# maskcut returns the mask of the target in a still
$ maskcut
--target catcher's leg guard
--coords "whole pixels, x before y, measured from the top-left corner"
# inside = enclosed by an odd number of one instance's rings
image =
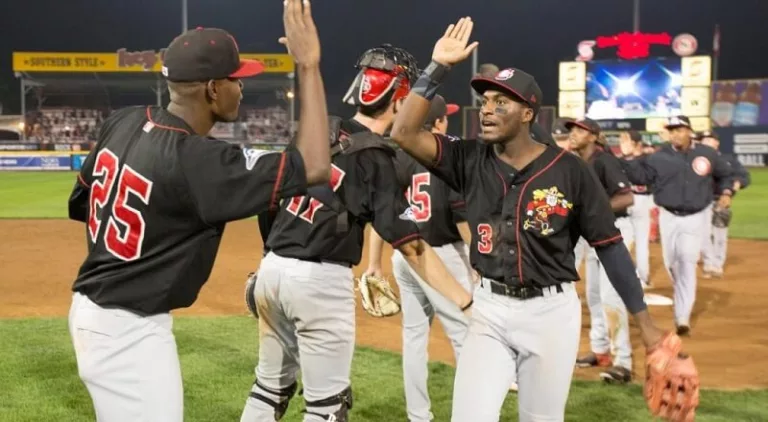
[[[295,382],[289,386],[282,389],[277,390],[266,387],[260,383],[257,379],[254,383],[252,390],[248,395],[252,398],[263,402],[274,408],[275,413],[274,418],[277,422],[281,419],[288,407],[290,401],[296,392],[297,390],[297,383]]]
[[[248,274],[245,292],[245,298],[246,304],[250,312],[258,319],[259,317],[256,304],[255,295],[254,297],[256,283],[257,279],[257,272],[253,272]]]
[[[331,422],[348,422],[348,412],[353,406],[353,397],[351,387],[347,387],[341,392],[333,396],[315,401],[306,401],[306,406],[305,413],[311,415],[320,416],[324,421]],[[337,410],[331,412],[331,409],[338,406]]]

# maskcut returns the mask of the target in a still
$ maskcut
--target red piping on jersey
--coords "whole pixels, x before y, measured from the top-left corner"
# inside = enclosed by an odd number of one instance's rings
[[[524,285],[524,282],[522,266],[522,250],[520,240],[520,225],[519,221],[523,196],[528,186],[531,182],[550,168],[564,155],[566,151],[562,150],[549,164],[535,174],[525,183],[520,191],[516,213],[516,238],[517,248],[518,270],[521,285]]]
[[[150,107],[146,107],[146,116],[149,122],[151,123],[158,128],[168,130],[180,132],[189,135],[191,134],[185,129],[169,126],[159,124],[154,121],[153,120],[151,116]]]
[[[278,171],[276,179],[270,201],[270,205],[269,210],[273,212],[277,205],[277,196],[278,192],[283,176],[284,171],[285,163],[287,157],[285,151],[281,155],[281,159],[279,164]]]
[[[497,171],[496,172],[496,173],[500,179],[503,187],[504,192],[504,196],[506,196],[507,192],[507,189],[506,182],[502,175]]]
[[[420,238],[420,234],[418,233],[415,233],[408,235],[396,241],[391,243],[392,248],[397,248],[404,243],[411,240],[418,238]]]
[[[465,201],[461,200],[463,201],[457,201],[450,203],[451,207],[460,207],[465,205]]]
[[[80,184],[81,183],[84,187],[89,188],[90,188],[89,184],[86,182],[80,173],[78,173],[77,178]]]
[[[593,243],[590,244],[591,247],[598,246],[604,244],[609,243],[616,240],[620,240],[622,238],[621,234],[620,234],[613,237]]]
[[[433,134],[433,136],[436,142],[437,151],[432,167],[436,167],[441,162],[442,158],[443,150],[441,141],[437,134]]]

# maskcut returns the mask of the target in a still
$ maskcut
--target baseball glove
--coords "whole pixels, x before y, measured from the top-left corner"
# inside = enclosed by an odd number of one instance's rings
[[[395,294],[389,283],[386,279],[372,275],[364,275],[356,281],[361,298],[362,305],[365,311],[372,316],[377,317],[386,317],[395,315],[400,312],[401,308],[399,300]]]
[[[667,333],[658,344],[649,349],[646,355],[646,378],[644,386],[644,396],[650,411],[655,416],[666,420],[678,422],[694,420],[696,408],[699,404],[699,378],[697,369],[691,357],[681,352],[682,343],[679,337],[673,333]]]
[[[728,227],[732,216],[732,212],[730,208],[714,208],[712,216],[712,226],[720,228],[724,228]]]
[[[246,304],[249,310],[254,316],[257,319],[259,319],[259,315],[258,315],[254,293],[257,277],[257,272],[250,272],[248,276],[245,289],[245,298]]]

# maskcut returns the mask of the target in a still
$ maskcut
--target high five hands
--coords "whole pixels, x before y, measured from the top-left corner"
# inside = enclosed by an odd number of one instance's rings
[[[455,24],[449,25],[444,35],[436,43],[433,51],[432,60],[445,66],[452,66],[466,59],[477,47],[480,43],[476,41],[468,45],[469,39],[471,35],[473,27],[473,23],[470,17],[463,17]]]
[[[318,65],[320,61],[321,51],[319,38],[315,24],[312,18],[310,0],[284,0],[284,12],[283,19],[285,32],[285,36],[279,39],[279,43],[284,45],[298,66],[314,66]]]

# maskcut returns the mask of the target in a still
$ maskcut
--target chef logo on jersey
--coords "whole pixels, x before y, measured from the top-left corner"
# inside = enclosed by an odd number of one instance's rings
[[[695,158],[692,162],[692,167],[695,173],[700,176],[705,176],[709,174],[711,170],[711,163],[706,157],[700,156]]]
[[[566,199],[563,193],[559,192],[558,187],[551,187],[547,189],[538,189],[533,191],[533,200],[528,203],[526,207],[526,218],[524,222],[524,229],[527,230],[531,229],[540,231],[541,235],[546,236],[554,232],[550,222],[550,217],[554,215],[566,217],[574,205]]]

